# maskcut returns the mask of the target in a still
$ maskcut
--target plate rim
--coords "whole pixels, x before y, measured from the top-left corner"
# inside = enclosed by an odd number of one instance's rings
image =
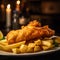
[[[3,51],[0,50],[0,55],[5,56],[31,56],[44,54],[49,53],[55,52],[60,50],[60,47],[54,47],[54,48],[49,50],[37,52],[31,53],[26,53],[16,54]],[[57,36],[53,36],[50,38],[59,37]]]
[[[42,54],[46,54],[46,53],[52,53],[52,52],[55,52],[60,50],[60,47],[55,47],[54,49],[51,49],[52,50],[40,51],[40,52],[35,52],[35,53],[21,53],[21,54],[14,54],[14,53],[9,53],[10,52],[0,51],[0,52],[3,52],[6,53],[6,54],[2,54],[2,53],[0,53],[0,55],[2,55],[2,56],[34,56],[34,55],[42,55]],[[7,54],[8,53],[8,54]]]

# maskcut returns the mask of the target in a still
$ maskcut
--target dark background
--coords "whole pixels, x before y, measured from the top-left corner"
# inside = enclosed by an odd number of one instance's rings
[[[19,0],[21,1],[20,8],[20,13],[21,11],[23,15],[28,17],[25,18],[28,18],[29,16],[30,21],[36,19],[40,21],[42,25],[50,25],[48,26],[56,31],[56,35],[60,35],[60,1],[56,0],[58,1],[47,0],[49,1],[45,0]],[[12,13],[11,18],[11,22],[13,20],[12,15],[13,17],[13,11],[15,10],[16,6],[16,1],[18,0],[0,0],[0,30],[2,30],[2,31],[5,35],[6,30],[5,32],[6,26],[6,10],[5,12],[7,4],[11,4]],[[1,4],[4,4],[4,12],[2,12]],[[20,18],[21,13],[19,16]],[[28,13],[27,11],[28,8]],[[27,21],[27,20],[26,19],[26,21]]]

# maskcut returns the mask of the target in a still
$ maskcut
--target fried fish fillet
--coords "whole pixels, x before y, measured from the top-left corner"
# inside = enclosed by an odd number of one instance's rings
[[[47,26],[40,27],[42,26],[38,23],[40,22],[34,21],[33,21],[31,22],[26,26],[21,29],[17,30],[11,31],[7,34],[7,40],[9,44],[10,44],[22,41],[31,40],[36,38],[49,37],[53,35],[54,35],[55,31],[54,33],[54,30],[51,29]]]
[[[49,37],[53,35],[54,35],[54,30],[52,30],[49,28],[47,27],[46,29],[46,26],[42,27],[38,28],[40,27],[36,27],[30,26],[28,27],[27,27],[21,30],[18,35],[16,39],[16,43],[17,42],[25,40],[31,40],[36,38]]]

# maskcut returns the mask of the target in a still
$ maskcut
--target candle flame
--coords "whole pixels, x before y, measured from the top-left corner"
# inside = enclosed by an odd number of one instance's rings
[[[19,5],[20,3],[20,1],[19,0],[15,3]]]
[[[8,4],[7,6],[8,10],[10,8],[10,4]]]

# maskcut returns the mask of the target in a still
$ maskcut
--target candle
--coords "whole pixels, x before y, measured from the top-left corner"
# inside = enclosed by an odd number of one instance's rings
[[[3,12],[4,10],[4,4],[1,4],[1,8]]]
[[[16,2],[16,11],[20,12],[20,1],[18,0]]]
[[[2,15],[2,19],[4,22],[5,18],[5,8],[4,4],[1,4]]]
[[[10,4],[8,4],[6,10],[6,26],[9,27],[11,26],[11,11]]]

